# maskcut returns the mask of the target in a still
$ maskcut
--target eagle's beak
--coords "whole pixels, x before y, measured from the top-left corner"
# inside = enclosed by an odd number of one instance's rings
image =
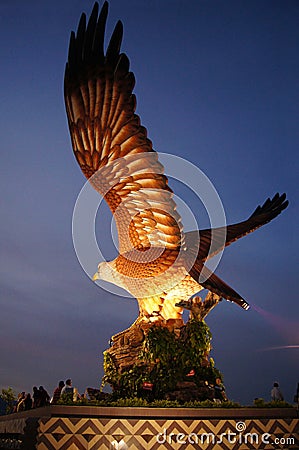
[[[97,272],[93,275],[92,280],[95,281],[99,279],[99,277],[98,272]]]

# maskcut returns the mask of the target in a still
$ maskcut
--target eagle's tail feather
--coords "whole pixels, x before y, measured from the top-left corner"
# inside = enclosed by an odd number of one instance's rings
[[[237,304],[246,310],[248,310],[250,306],[240,295],[222,280],[218,276],[213,273],[206,267],[195,263],[189,273],[194,279],[206,289],[224,298]]]

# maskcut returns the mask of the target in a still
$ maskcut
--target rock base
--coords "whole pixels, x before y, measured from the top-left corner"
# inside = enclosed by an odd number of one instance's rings
[[[176,400],[180,402],[180,403],[184,403],[194,401],[202,401],[209,400],[213,401],[215,396],[213,387],[207,386],[198,387],[196,383],[192,382],[183,382],[177,382],[176,390],[166,393],[165,398],[172,401]]]

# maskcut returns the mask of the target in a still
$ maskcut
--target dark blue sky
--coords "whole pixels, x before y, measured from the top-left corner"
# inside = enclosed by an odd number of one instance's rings
[[[213,334],[213,355],[217,367],[223,372],[229,398],[249,404],[256,397],[268,398],[273,381],[279,381],[287,400],[291,401],[299,378],[298,348],[277,348],[299,344],[298,291],[298,206],[299,4],[295,1],[184,1],[110,0],[108,27],[109,34],[118,18],[124,22],[123,49],[129,57],[136,79],[137,111],[156,150],[181,156],[197,165],[210,179],[221,197],[229,224],[249,217],[255,207],[277,191],[286,191],[291,205],[276,220],[227,249],[216,272],[254,306],[249,312],[223,301],[206,319]],[[70,31],[76,28],[81,11],[90,12],[94,1],[87,0],[37,1],[2,0],[0,5],[1,101],[1,222],[0,387],[12,386],[16,391],[31,390],[32,386],[42,384],[51,392],[59,379],[71,378],[81,391],[87,386],[98,386],[102,373],[102,354],[111,335],[128,327],[138,315],[135,300],[114,296],[94,285],[85,274],[78,262],[72,245],[71,224],[73,208],[84,179],[72,154],[63,101],[63,75]],[[191,196],[188,200],[202,227],[207,225]],[[106,214],[98,218],[105,226],[111,218]],[[183,196],[184,190],[175,186]]]

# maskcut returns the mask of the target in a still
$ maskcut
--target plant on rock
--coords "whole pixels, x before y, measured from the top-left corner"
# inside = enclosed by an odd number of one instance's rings
[[[133,364],[127,370],[119,370],[113,358],[109,351],[104,352],[104,371],[103,384],[107,383],[112,386],[115,397],[119,398],[128,397],[144,397],[148,399],[163,399],[189,401],[192,397],[198,400],[213,399],[212,388],[217,378],[222,379],[222,375],[214,366],[213,360],[209,358],[212,337],[209,328],[205,322],[192,319],[178,330],[171,330],[162,326],[152,326],[146,330],[138,356]]]

